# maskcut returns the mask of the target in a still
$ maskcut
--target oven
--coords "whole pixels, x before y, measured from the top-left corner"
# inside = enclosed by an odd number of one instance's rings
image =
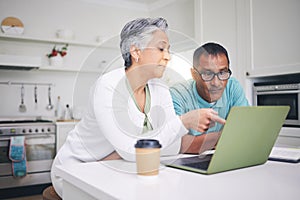
[[[253,98],[254,105],[286,105],[290,106],[290,110],[285,121],[284,126],[293,127],[300,127],[300,119],[299,115],[300,111],[300,83],[281,84],[261,83],[258,83],[254,84],[254,100]]]
[[[0,119],[0,189],[34,185],[51,183],[50,175],[50,171],[52,163],[56,153],[56,129],[55,125],[52,121],[42,120],[27,120],[4,120]],[[11,138],[15,136],[25,136],[25,144],[27,164],[27,175],[22,177],[14,177],[12,171],[12,163],[9,157],[9,150]]]

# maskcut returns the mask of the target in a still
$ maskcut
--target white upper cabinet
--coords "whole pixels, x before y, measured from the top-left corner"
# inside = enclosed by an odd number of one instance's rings
[[[209,41],[215,41],[221,43],[227,48],[231,61],[234,75],[242,80],[246,77],[257,77],[296,73],[300,73],[300,58],[299,54],[300,38],[300,25],[299,21],[300,17],[300,1],[296,0],[288,0],[284,1],[280,0],[228,0],[224,1],[220,0],[195,0],[196,11],[195,16],[195,32],[199,42],[202,43]]]
[[[299,21],[300,17],[300,1],[296,0],[288,0],[284,1],[280,0],[252,0],[250,6],[250,19],[251,63],[248,72],[250,76],[258,76],[273,75],[293,73],[300,73],[300,58],[299,54],[300,40],[300,25]]]

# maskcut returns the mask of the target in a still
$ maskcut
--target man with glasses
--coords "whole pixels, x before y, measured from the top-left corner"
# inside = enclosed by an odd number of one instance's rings
[[[181,153],[197,153],[214,148],[220,135],[221,129],[229,112],[231,107],[236,106],[248,106],[249,104],[245,96],[243,89],[237,80],[231,76],[232,72],[229,68],[230,61],[226,49],[220,45],[215,43],[207,43],[195,50],[193,58],[193,67],[191,72],[193,79],[181,83],[177,83],[172,87],[170,89],[176,114],[184,118],[186,112],[199,112],[201,123],[201,132],[198,132],[192,129],[189,130],[190,135],[183,136]]]

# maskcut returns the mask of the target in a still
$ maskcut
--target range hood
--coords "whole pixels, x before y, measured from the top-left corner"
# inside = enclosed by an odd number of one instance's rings
[[[0,70],[27,70],[38,69],[41,65],[41,58],[39,57],[29,56],[11,55],[6,55],[0,54]]]

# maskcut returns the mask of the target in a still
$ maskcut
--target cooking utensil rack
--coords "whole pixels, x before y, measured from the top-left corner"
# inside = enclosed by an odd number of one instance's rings
[[[55,86],[55,84],[51,83],[42,83],[34,82],[36,83],[30,82],[19,82],[8,81],[4,82],[0,82],[0,85],[10,85],[8,86],[13,85],[25,85],[40,86]]]

